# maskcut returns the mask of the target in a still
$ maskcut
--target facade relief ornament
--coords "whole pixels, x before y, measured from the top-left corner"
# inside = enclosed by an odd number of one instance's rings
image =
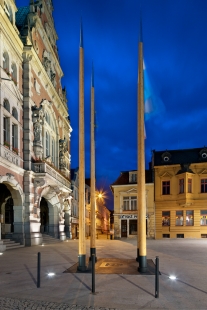
[[[64,170],[66,169],[66,165],[65,154],[67,151],[67,147],[65,137],[64,140],[61,140],[60,138],[59,143],[59,165],[60,169]]]
[[[34,145],[34,152],[36,157],[42,159],[43,148],[42,141],[42,126],[44,123],[44,111],[42,105],[39,106],[41,107],[33,106],[32,109],[32,119],[33,123],[34,139],[33,143]]]

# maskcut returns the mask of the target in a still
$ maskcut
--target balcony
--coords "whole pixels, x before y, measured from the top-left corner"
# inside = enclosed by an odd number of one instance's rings
[[[46,174],[44,175],[50,179],[48,181],[53,185],[58,185],[57,182],[60,183],[65,186],[65,187],[70,188],[70,181],[68,180],[53,168],[45,162],[41,162],[43,163],[33,163],[32,165],[32,169],[35,173],[40,174]]]
[[[16,165],[16,166],[20,166],[20,158],[17,153],[16,151],[12,151],[10,148],[10,146],[2,145],[0,145],[0,156],[4,158],[10,162]],[[22,167],[22,162],[21,165]]]

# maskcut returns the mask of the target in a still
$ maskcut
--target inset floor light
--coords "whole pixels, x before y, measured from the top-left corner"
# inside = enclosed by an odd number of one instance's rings
[[[169,275],[169,279],[174,280],[178,279],[176,277],[176,276],[171,275],[170,277]]]
[[[56,274],[51,272],[47,274],[49,275],[48,276],[52,277],[53,276]]]

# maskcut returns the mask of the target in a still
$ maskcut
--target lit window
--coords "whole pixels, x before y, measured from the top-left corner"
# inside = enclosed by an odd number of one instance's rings
[[[183,211],[176,211],[176,226],[183,226]]]
[[[170,211],[162,211],[162,226],[170,226]]]
[[[189,178],[188,181],[188,193],[192,193],[192,179]]]
[[[193,226],[194,224],[194,213],[191,209],[190,211],[186,211],[186,226]]]
[[[182,193],[184,193],[184,179],[179,179],[179,191],[180,195]]]
[[[207,226],[207,210],[201,210],[200,213],[200,225],[203,226]]]
[[[162,194],[165,195],[169,195],[170,193],[170,181],[163,181],[162,184]]]
[[[207,179],[201,179],[201,193],[207,193]]]

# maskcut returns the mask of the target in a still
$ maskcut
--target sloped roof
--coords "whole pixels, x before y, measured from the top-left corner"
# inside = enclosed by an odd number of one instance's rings
[[[207,154],[207,147],[201,148],[184,149],[178,150],[169,150],[157,151],[153,150],[153,165],[155,166],[168,165],[172,165],[179,164],[181,165],[194,163],[207,162],[207,156],[204,154]],[[169,160],[165,160],[165,153],[169,158]]]
[[[16,25],[18,29],[21,29],[25,24],[25,22],[27,18],[27,16],[29,12],[30,11],[29,6],[24,6],[26,7],[19,7],[17,12],[16,13]]]
[[[114,185],[122,185],[133,184],[137,184],[137,182],[129,182],[129,171],[122,171],[119,177],[118,177],[116,181],[111,184],[111,188]],[[145,170],[145,181],[146,183],[150,183],[154,182],[152,180],[152,171],[150,170]]]

